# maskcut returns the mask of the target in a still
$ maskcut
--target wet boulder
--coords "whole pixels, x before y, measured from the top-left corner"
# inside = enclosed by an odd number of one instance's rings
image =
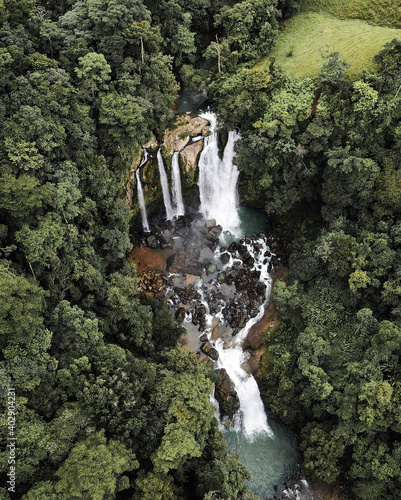
[[[202,344],[208,342],[208,338],[207,334],[203,333],[199,338],[199,339]]]
[[[213,274],[216,270],[217,269],[216,265],[212,264],[210,265],[209,265],[207,269],[207,273],[208,275]]]
[[[210,342],[205,342],[205,343],[201,345],[201,351],[215,361],[218,359],[219,355],[217,351],[212,345]]]
[[[146,239],[147,246],[151,248],[155,249],[159,248],[159,243],[155,235],[149,235]]]
[[[214,341],[218,339],[220,331],[220,328],[218,323],[217,325],[215,325],[212,331],[211,339]]]
[[[216,220],[214,219],[211,219],[207,220],[205,224],[206,228],[212,228],[216,226]]]
[[[206,314],[206,308],[202,305],[200,306],[198,306],[195,310],[195,315],[199,318],[201,318],[205,316]]]
[[[228,248],[228,250],[230,253],[234,253],[237,250],[238,246],[236,242],[234,241],[233,241]]]
[[[229,262],[230,258],[230,257],[229,253],[225,252],[224,253],[220,255],[220,259],[223,265],[227,264]]]
[[[238,411],[239,407],[239,400],[237,394],[227,373],[225,369],[224,368],[216,370],[216,372],[219,376],[219,382],[216,384],[215,397],[219,404],[221,416],[227,415],[230,419]]]
[[[207,239],[210,241],[218,241],[216,240],[220,237],[222,230],[222,226],[219,225],[214,227],[208,232],[207,237]]]
[[[243,261],[246,266],[251,267],[254,265],[254,259],[248,250],[243,256]]]
[[[185,309],[183,307],[179,307],[176,312],[175,315],[176,320],[180,322],[181,324],[184,321],[185,317]]]

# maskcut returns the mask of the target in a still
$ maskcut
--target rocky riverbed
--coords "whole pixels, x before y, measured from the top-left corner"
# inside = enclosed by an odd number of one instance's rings
[[[220,244],[220,237],[224,229],[213,220],[206,221],[197,215],[181,216],[163,227],[156,226],[152,234],[143,237],[144,247],[134,249],[133,258],[139,268],[140,286],[143,295],[148,299],[154,297],[167,301],[177,320],[186,326],[190,340],[186,342],[189,347],[197,351],[199,356],[205,361],[211,363],[217,360],[219,356],[214,344],[219,338],[228,346],[236,335],[252,317],[257,316],[261,305],[265,300],[266,285],[260,281],[260,270],[254,261],[257,254],[259,264],[268,265],[270,270],[277,262],[276,256],[267,247],[276,245],[274,241],[261,232],[254,238],[246,236],[239,242],[234,241],[226,248]],[[219,403],[221,414],[231,416],[238,410],[238,398],[225,370],[219,370],[220,383],[216,386],[216,398]],[[264,315],[260,329],[252,328],[245,343],[251,354],[249,362],[246,367],[252,373],[259,374],[259,363],[264,351],[261,346],[262,332],[267,319]],[[268,309],[269,318],[272,311]]]

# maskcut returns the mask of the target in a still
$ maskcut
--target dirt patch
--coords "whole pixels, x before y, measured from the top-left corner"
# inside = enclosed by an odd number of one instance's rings
[[[317,500],[345,500],[349,498],[344,487],[335,483],[331,485],[320,481],[312,483],[313,498]]]
[[[138,275],[142,274],[147,271],[154,270],[159,270],[166,271],[166,261],[168,257],[174,253],[171,249],[157,250],[151,249],[147,247],[135,247],[131,255],[131,260],[136,266]]]

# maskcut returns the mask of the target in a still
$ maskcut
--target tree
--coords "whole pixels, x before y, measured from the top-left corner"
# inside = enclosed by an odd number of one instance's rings
[[[238,51],[242,60],[251,60],[259,56],[267,54],[275,39],[277,32],[277,17],[276,2],[269,0],[258,0],[254,1],[246,0],[236,3],[233,7],[224,6],[219,14],[216,15],[216,25],[223,27],[227,36],[228,43],[233,49]]]
[[[31,282],[23,276],[18,274],[7,261],[0,262],[0,316],[1,348],[4,349],[8,343],[12,342],[16,343],[23,342],[36,334],[43,325],[43,314],[45,291],[36,284]]]
[[[128,487],[123,474],[139,467],[134,454],[118,441],[114,440],[107,441],[103,430],[90,436],[85,440],[78,443],[74,446],[66,460],[56,473],[59,479],[56,483],[54,489],[60,495],[70,498],[87,498],[93,500],[112,498],[117,491]]]
[[[107,62],[103,54],[99,54],[94,52],[89,52],[89,53],[78,59],[79,65],[75,70],[77,76],[82,82],[83,88],[90,93],[92,98],[101,90],[108,90],[108,85],[107,83],[110,79],[111,67]]]

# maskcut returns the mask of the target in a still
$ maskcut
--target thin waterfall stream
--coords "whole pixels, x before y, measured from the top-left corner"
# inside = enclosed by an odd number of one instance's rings
[[[146,149],[144,149],[142,161],[136,171],[137,189],[139,203],[143,228],[145,232],[150,233],[150,228],[147,216],[146,208],[143,190],[140,175],[141,168],[145,165],[148,159],[148,153]]]
[[[173,220],[174,212],[172,206],[169,187],[168,180],[164,165],[163,159],[161,153],[161,149],[159,149],[157,153],[157,159],[159,172],[164,204],[166,212],[166,216],[167,220]]]
[[[173,154],[172,161],[172,185],[173,199],[175,206],[175,215],[177,216],[184,215],[185,212],[183,200],[181,184],[181,175],[179,161],[179,153],[178,151]]]

